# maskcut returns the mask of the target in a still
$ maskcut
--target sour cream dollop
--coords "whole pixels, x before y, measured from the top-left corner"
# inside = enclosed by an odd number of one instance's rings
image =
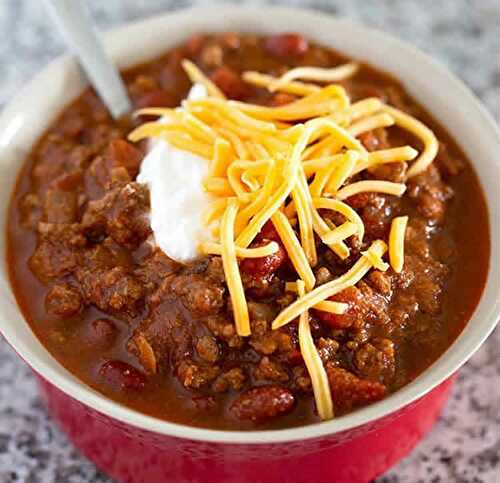
[[[213,239],[210,231],[202,222],[203,211],[214,198],[203,189],[202,182],[207,175],[209,166],[208,161],[189,152],[181,150],[162,140],[157,139],[151,142],[149,151],[142,163],[137,181],[148,186],[150,193],[150,223],[156,245],[168,256],[177,261],[185,263],[190,261],[200,255],[198,247],[200,242]],[[188,95],[188,99],[195,100],[204,98],[207,94],[205,87],[199,84],[195,84]]]

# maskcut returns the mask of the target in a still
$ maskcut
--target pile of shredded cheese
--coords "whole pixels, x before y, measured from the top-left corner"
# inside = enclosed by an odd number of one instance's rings
[[[350,181],[354,175],[385,163],[411,162],[407,175],[408,179],[426,170],[437,154],[438,144],[432,131],[415,118],[372,97],[352,103],[341,85],[334,84],[355,74],[360,66],[352,63],[330,69],[303,67],[290,70],[278,78],[256,72],[244,72],[243,79],[247,82],[269,90],[290,93],[300,97],[289,104],[277,107],[268,107],[229,100],[192,62],[185,60],[183,65],[192,82],[204,84],[209,95],[203,100],[187,100],[177,109],[150,108],[140,110],[138,114],[161,116],[169,122],[148,122],[135,129],[128,138],[133,141],[154,137],[162,138],[177,147],[207,159],[210,170],[203,187],[217,198],[204,215],[205,222],[219,239],[219,243],[209,242],[201,244],[202,253],[221,255],[232,303],[237,333],[243,337],[251,334],[249,313],[237,259],[262,257],[274,254],[279,248],[276,242],[255,248],[249,247],[266,222],[272,222],[299,277],[297,283],[288,283],[286,289],[297,292],[298,298],[278,315],[271,326],[274,330],[299,318],[299,345],[312,382],[318,412],[323,419],[333,418],[334,410],[327,376],[310,332],[308,310],[312,308],[340,315],[349,308],[347,304],[327,300],[332,296],[358,283],[371,268],[386,271],[390,266],[382,259],[388,248],[390,264],[395,272],[401,272],[404,261],[404,240],[408,216],[395,217],[392,223],[388,247],[383,240],[375,240],[347,272],[330,282],[317,286],[313,269],[317,262],[315,235],[341,259],[348,258],[350,251],[345,239],[355,235],[363,241],[364,227],[362,219],[344,200],[365,191],[400,196],[405,192],[406,184],[375,180]],[[357,138],[367,131],[394,125],[404,128],[421,141],[423,149],[420,153],[408,145],[369,153]],[[347,220],[339,226],[322,217],[319,210],[331,210],[342,214]],[[304,80],[330,83],[324,87]]]

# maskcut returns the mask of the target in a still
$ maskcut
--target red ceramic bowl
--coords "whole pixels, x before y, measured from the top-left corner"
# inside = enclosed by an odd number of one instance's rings
[[[500,313],[500,219],[490,215],[492,254],[487,286],[475,313],[459,338],[435,364],[409,385],[382,401],[337,419],[306,427],[274,431],[234,432],[200,429],[166,422],[144,415],[113,402],[83,384],[61,366],[40,344],[22,317],[9,286],[4,256],[0,262],[0,328],[6,339],[40,377],[40,386],[50,412],[78,447],[106,473],[123,482],[204,482],[208,481],[255,482],[302,482],[307,481],[366,482],[380,474],[409,452],[435,421],[449,393],[453,374],[467,361],[495,326]],[[491,118],[465,86],[442,67],[412,47],[380,33],[317,13],[276,7],[257,8],[218,6],[217,8],[195,9],[160,16],[127,26],[106,36],[108,50],[122,68],[148,60],[196,32],[229,30],[268,33],[284,31],[296,31],[358,59],[365,60],[399,78],[407,88],[451,133],[474,163],[487,197],[490,213],[500,213],[500,134]],[[0,221],[5,224],[8,201],[20,166],[33,144],[67,103],[81,92],[85,83],[75,63],[66,57],[57,60],[40,73],[5,109],[0,118]],[[5,251],[5,232],[0,230],[0,250]]]

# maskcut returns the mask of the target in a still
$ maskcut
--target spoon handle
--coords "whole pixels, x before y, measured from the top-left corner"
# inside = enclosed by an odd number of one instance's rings
[[[82,0],[44,0],[55,22],[64,36],[69,47],[77,56],[91,83],[109,110],[112,116],[116,119],[130,111],[132,107],[124,84],[117,69],[108,57],[92,23],[90,16]]]

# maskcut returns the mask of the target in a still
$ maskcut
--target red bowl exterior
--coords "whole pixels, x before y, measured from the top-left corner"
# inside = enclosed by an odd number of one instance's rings
[[[386,471],[407,454],[432,427],[449,395],[454,378],[450,378],[420,399],[390,415],[360,427],[316,439],[270,444],[222,444],[184,439],[146,431],[113,419],[86,406],[67,395],[39,376],[41,391],[50,413],[78,448],[104,472],[119,481],[125,483],[160,482],[183,482],[198,483],[212,481],[246,483],[328,481],[339,483],[366,483]]]

